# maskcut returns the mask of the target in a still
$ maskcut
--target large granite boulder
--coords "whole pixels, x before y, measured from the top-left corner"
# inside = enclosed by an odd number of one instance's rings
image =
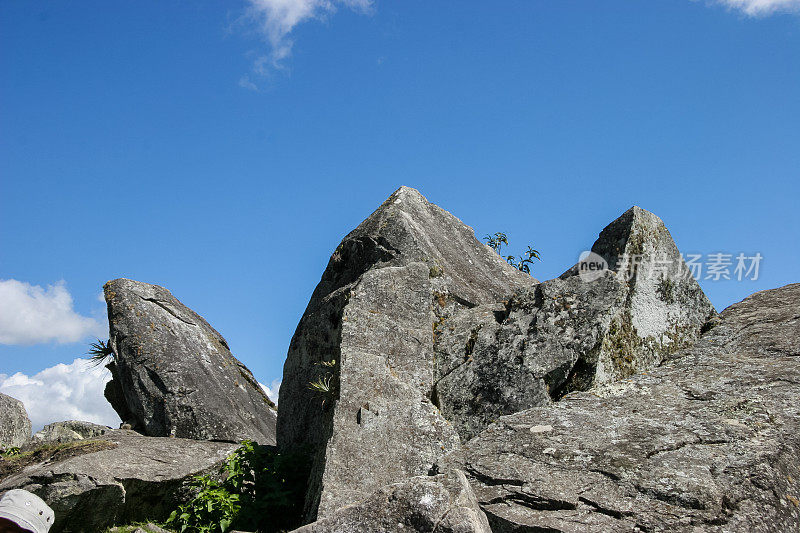
[[[232,355],[225,339],[200,316],[184,305],[163,287],[125,279],[109,281],[104,287],[110,327],[110,343],[114,354],[112,363],[108,365],[113,377],[106,389],[106,396],[123,421],[148,436],[169,436],[205,440],[236,441],[251,439],[262,444],[275,444],[275,427],[277,415],[274,406],[248,369]]]
[[[505,302],[484,305],[458,311],[437,324],[435,329],[436,377],[433,400],[464,440],[473,437],[500,416],[556,401],[566,393],[621,379],[659,364],[668,355],[692,343],[698,336],[703,325],[716,312],[689,271],[663,222],[655,215],[634,206],[603,230],[592,249],[598,262],[608,265],[600,271],[582,272],[580,263],[558,278],[521,290]]]
[[[457,470],[445,474],[415,477],[383,488],[362,502],[343,507],[328,517],[298,529],[293,533],[400,533],[404,532],[437,533],[491,533],[490,527],[463,473]]]
[[[62,443],[95,438],[105,434],[112,429],[110,427],[96,424],[90,422],[70,420],[72,421],[55,422],[47,425],[41,430],[34,434],[31,440],[33,445],[48,443]]]
[[[116,523],[128,523],[151,520],[163,521],[189,493],[187,483],[193,476],[217,470],[227,456],[236,448],[234,444],[183,439],[146,437],[129,430],[111,430],[98,439],[112,444],[97,451],[54,462],[48,461],[26,467],[22,471],[0,481],[0,493],[12,489],[21,488],[37,494],[54,510],[56,518],[50,533],[82,533],[92,531],[102,531]]]
[[[800,530],[800,325],[800,283],[756,294],[724,310],[717,325],[705,333],[694,346],[672,355],[662,366],[617,382],[566,395],[557,403],[505,416],[463,447],[463,465],[494,532],[540,531],[581,532],[663,531],[794,532]]]
[[[332,256],[291,341],[282,381],[278,423],[278,447],[285,449],[309,449],[313,464],[305,508],[305,521],[326,517],[344,505],[358,502],[387,485],[427,473],[440,457],[459,446],[458,435],[430,401],[434,380],[434,328],[443,317],[458,310],[499,301],[517,289],[536,283],[534,279],[510,266],[490,248],[476,240],[473,230],[449,213],[427,201],[418,191],[403,186],[342,241]]]
[[[23,403],[15,398],[0,393],[0,450],[24,445],[30,437],[32,427]]]

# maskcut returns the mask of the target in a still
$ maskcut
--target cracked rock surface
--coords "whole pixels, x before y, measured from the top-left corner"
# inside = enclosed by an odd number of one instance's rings
[[[800,528],[800,314],[800,283],[758,293],[723,311],[720,321],[691,347],[677,353],[659,367],[621,381],[569,394],[557,403],[506,416],[465,445],[460,461],[495,532],[537,531],[558,532],[670,531],[795,532]]]
[[[103,286],[108,309],[111,346],[114,352],[114,361],[108,365],[114,379],[106,387],[105,395],[124,422],[130,423],[133,429],[149,436],[169,436],[203,440],[240,441],[248,438],[265,445],[275,444],[275,428],[277,416],[274,405],[258,384],[249,369],[232,355],[225,339],[200,316],[184,305],[163,287],[126,279],[116,279]]]
[[[427,473],[443,455],[459,446],[458,435],[430,401],[434,372],[433,330],[437,317],[434,305],[456,310],[498,301],[520,288],[537,282],[509,265],[490,248],[476,240],[473,230],[454,216],[426,200],[417,190],[402,186],[337,246],[292,339],[284,369],[277,430],[278,446],[283,449],[310,449],[313,464],[305,505],[305,522],[323,518],[343,506],[363,500],[384,486]]]
[[[186,494],[184,485],[192,476],[216,469],[235,448],[234,444],[183,439],[146,437],[130,430],[111,430],[98,438],[116,444],[115,448],[98,451],[52,463],[46,462],[26,467],[22,472],[5,479],[0,483],[0,493],[12,489],[21,488],[37,494],[55,511],[56,520],[49,533],[80,533],[100,531],[116,523],[126,523],[149,520],[164,520]]]
[[[604,229],[591,250],[609,264],[596,280],[585,281],[575,266],[560,277],[519,291],[509,301],[460,310],[442,316],[435,329],[436,377],[433,399],[464,440],[474,437],[500,416],[551,403],[569,392],[621,379],[659,364],[664,358],[695,341],[704,323],[717,313],[690,273],[663,222],[656,215],[634,206]],[[630,259],[627,263],[620,262],[620,257]]]
[[[31,422],[28,417],[27,412],[22,402],[10,396],[0,393],[0,450],[13,447],[20,447],[26,443],[31,436]]]
[[[456,469],[445,474],[414,477],[402,482],[385,487],[362,502],[343,507],[327,518],[298,529],[293,533],[392,533],[399,532],[460,533],[491,533],[489,525],[463,473]]]
[[[46,425],[43,429],[34,434],[31,440],[34,445],[46,443],[61,443],[89,439],[95,438],[104,434],[111,430],[110,427],[83,421],[71,420],[69,421],[57,422]]]

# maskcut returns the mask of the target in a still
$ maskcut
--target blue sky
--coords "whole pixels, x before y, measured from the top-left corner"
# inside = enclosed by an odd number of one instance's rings
[[[106,330],[99,294],[104,281],[122,276],[165,286],[223,333],[235,353],[265,385],[280,377],[289,339],[337,242],[400,185],[411,185],[473,227],[478,235],[504,230],[515,253],[531,242],[543,255],[533,274],[542,280],[561,274],[610,222],[634,203],[661,216],[683,252],[763,255],[758,281],[700,281],[718,310],[754,292],[800,280],[796,206],[800,193],[800,7],[799,0],[483,2],[265,0],[194,2],[168,0],[156,2],[2,2],[0,13],[0,277],[6,283],[5,322],[0,327],[0,391],[43,400],[35,420],[71,415],[103,419],[109,411],[75,359],[83,356],[92,334]],[[11,331],[10,318],[33,312],[24,332]],[[14,308],[35,302],[34,311]]]

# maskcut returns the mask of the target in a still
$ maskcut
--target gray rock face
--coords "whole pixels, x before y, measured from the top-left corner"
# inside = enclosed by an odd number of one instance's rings
[[[50,533],[83,533],[89,531],[102,531],[113,524],[166,519],[172,509],[180,502],[186,483],[192,476],[218,468],[227,455],[237,447],[233,444],[182,439],[145,437],[132,431],[111,430],[100,438],[118,444],[116,448],[99,451],[53,463],[44,463],[28,467],[23,471],[0,482],[0,493],[10,489],[21,488],[37,494],[54,510],[56,518]]]
[[[83,421],[64,421],[46,425],[43,429],[33,435],[32,440],[34,444],[51,443],[59,443],[96,438],[110,431],[110,427]]]
[[[396,532],[463,533],[491,533],[485,514],[480,509],[473,493],[463,473],[458,470],[435,476],[420,476],[383,488],[363,502],[347,506],[337,511],[327,518],[295,530],[295,533],[392,533]]]
[[[577,265],[560,277],[520,291],[506,302],[460,310],[438,323],[435,330],[436,374],[434,401],[464,440],[473,437],[498,417],[557,400],[566,393],[617,380],[657,365],[670,354],[692,343],[699,335],[702,325],[716,312],[690,273],[662,221],[651,213],[634,206],[602,231],[592,250],[606,259],[610,267],[590,282],[580,275]],[[631,258],[626,265],[618,256]]]
[[[274,406],[247,368],[232,355],[224,338],[201,317],[179,301],[164,287],[124,279],[109,281],[104,287],[110,326],[110,341],[115,355],[114,362],[109,365],[113,378],[106,389],[106,396],[123,421],[131,424],[134,429],[150,436],[170,436],[206,440],[239,441],[249,438],[263,444],[274,444],[276,417]]]
[[[19,447],[25,444],[31,436],[31,424],[24,406],[22,402],[4,394],[0,393],[0,450],[13,447]]]
[[[796,532],[800,527],[800,307],[800,283],[755,294],[721,313],[721,320],[692,347],[674,354],[662,366],[627,379],[565,396],[560,402],[504,417],[464,446],[464,467],[494,532],[527,531],[599,532],[652,531]]]
[[[342,241],[333,254],[292,339],[284,369],[278,420],[278,446],[285,449],[308,448],[314,458],[306,504],[305,521],[325,517],[340,507],[360,501],[385,486],[413,476],[424,475],[439,458],[459,445],[459,437],[429,400],[434,380],[433,328],[442,315],[462,309],[497,301],[516,290],[536,281],[506,264],[496,253],[476,240],[473,231],[458,219],[428,201],[414,189],[402,187]]]
[[[135,528],[131,531],[131,527],[114,527],[109,529],[107,533],[170,533],[169,531],[162,528],[152,523],[148,523]],[[232,533],[237,533],[235,532],[229,532]]]

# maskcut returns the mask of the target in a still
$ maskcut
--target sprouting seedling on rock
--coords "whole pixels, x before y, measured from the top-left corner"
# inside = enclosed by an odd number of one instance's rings
[[[530,268],[535,260],[541,260],[539,251],[528,245],[526,253],[518,258],[513,255],[503,256],[507,263],[514,267],[522,272],[530,274]],[[501,256],[500,252],[503,245],[508,245],[506,233],[498,232],[493,235],[486,235],[484,239],[488,245]]]
[[[534,259],[541,260],[540,257],[539,252],[530,246],[529,245],[526,253],[518,259],[511,255],[506,257],[506,261],[511,265],[523,272],[530,274],[530,266],[533,262]]]
[[[327,393],[331,392],[332,374],[327,374],[324,376],[320,376],[315,380],[309,383],[309,388],[312,390],[323,393]]]
[[[86,352],[90,356],[89,361],[97,366],[104,363],[109,359],[113,359],[114,355],[113,351],[110,345],[110,341],[103,341],[97,338],[97,341],[90,344],[90,349]]]
[[[500,250],[503,245],[508,245],[508,241],[505,233],[498,232],[493,235],[486,235],[483,239],[487,241],[487,245],[489,246],[499,254],[500,254]]]

